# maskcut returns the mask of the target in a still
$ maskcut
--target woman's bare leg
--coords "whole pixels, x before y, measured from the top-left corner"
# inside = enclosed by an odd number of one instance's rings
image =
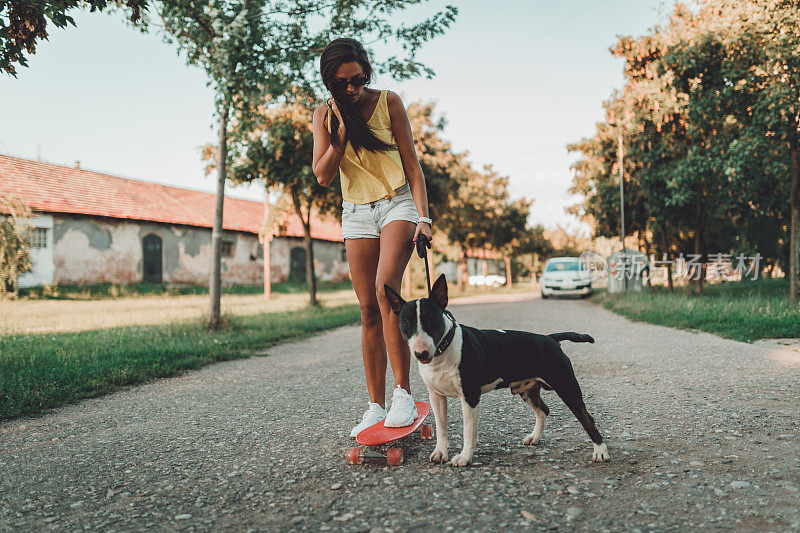
[[[410,366],[410,351],[408,345],[402,338],[399,326],[399,317],[394,314],[385,293],[384,284],[388,285],[399,293],[402,277],[414,248],[413,241],[416,225],[409,221],[399,220],[388,223],[381,229],[380,240],[380,255],[377,267],[375,290],[383,322],[383,336],[391,365],[395,383],[410,392],[409,374]]]
[[[376,275],[380,249],[379,238],[346,238],[345,244],[351,277],[361,310],[362,331],[361,329],[362,353],[368,391],[371,401],[380,404],[385,410],[385,394],[387,357],[380,310],[375,292]]]

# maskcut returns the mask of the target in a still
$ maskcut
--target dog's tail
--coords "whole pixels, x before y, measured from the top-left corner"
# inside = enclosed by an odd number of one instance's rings
[[[566,340],[573,342],[580,343],[584,342],[591,343],[595,342],[594,338],[587,334],[582,334],[574,332],[562,332],[560,333],[554,333],[547,335],[557,342],[561,343],[559,342]]]

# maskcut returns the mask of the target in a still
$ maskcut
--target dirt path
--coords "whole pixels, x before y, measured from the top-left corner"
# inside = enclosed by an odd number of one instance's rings
[[[433,441],[411,440],[406,446],[406,465],[392,469],[377,461],[356,467],[346,465],[342,455],[351,442],[348,433],[367,405],[358,327],[344,327],[310,339],[268,349],[269,356],[228,362],[60,409],[35,419],[20,419],[0,424],[0,530],[174,530],[328,530],[363,531],[527,529],[630,530],[800,530],[800,453],[798,407],[800,403],[800,354],[773,344],[745,344],[709,335],[631,322],[587,302],[510,298],[493,303],[485,298],[478,303],[460,303],[450,308],[460,322],[479,327],[523,329],[544,333],[567,330],[590,333],[598,340],[593,346],[564,343],[595,419],[613,455],[610,464],[591,463],[591,444],[577,422],[552,392],[542,395],[552,411],[541,444],[532,448],[520,444],[532,427],[535,419],[527,406],[504,390],[484,395],[479,408],[479,463],[464,469],[428,463]],[[461,417],[457,401],[449,400],[451,452],[461,449]],[[416,367],[412,362],[412,391],[417,399],[428,399]]]
[[[19,335],[81,331],[92,329],[103,329],[136,325],[154,325],[195,319],[198,323],[207,311],[209,299],[208,295],[180,295],[176,296],[154,296],[91,300],[34,300],[0,301],[0,335]],[[269,301],[260,294],[240,295],[223,295],[221,299],[222,313],[234,315],[250,315],[259,313],[292,311],[306,307],[308,303],[308,293],[274,293]],[[320,292],[317,296],[323,305],[334,306],[358,302],[352,289]]]

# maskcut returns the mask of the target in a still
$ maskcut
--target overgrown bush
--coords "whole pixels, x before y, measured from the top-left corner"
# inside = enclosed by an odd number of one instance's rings
[[[29,228],[27,221],[32,215],[31,210],[24,204],[15,198],[0,196],[0,299],[11,298],[16,298],[18,291],[18,275],[30,271],[31,267],[30,258]]]

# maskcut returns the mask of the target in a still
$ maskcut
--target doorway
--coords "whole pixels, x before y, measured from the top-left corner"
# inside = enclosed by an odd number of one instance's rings
[[[162,239],[158,236],[154,234],[147,234],[143,240],[143,281],[151,283],[162,283]]]
[[[299,247],[293,247],[290,252],[290,279],[302,283],[306,283],[306,252],[305,248]]]

